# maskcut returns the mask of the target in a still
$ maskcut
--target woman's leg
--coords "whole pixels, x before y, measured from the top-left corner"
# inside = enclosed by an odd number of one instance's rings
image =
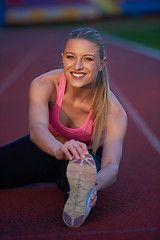
[[[10,144],[0,147],[0,188],[8,188],[38,182],[55,182],[61,189],[65,190],[68,186],[68,182],[66,176],[66,168],[69,161],[63,160],[65,161],[60,161],[54,157],[47,154],[40,150],[34,143],[30,141],[29,135],[22,138]]]

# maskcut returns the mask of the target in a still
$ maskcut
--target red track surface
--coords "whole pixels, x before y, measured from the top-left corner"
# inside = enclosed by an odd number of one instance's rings
[[[0,239],[27,239],[31,240],[44,239],[50,240],[53,239],[70,239],[79,240],[83,239],[118,240],[160,240],[160,157],[157,151],[153,147],[129,114],[128,115],[129,120],[127,133],[124,144],[124,149],[117,181],[113,186],[99,193],[97,206],[92,211],[84,225],[76,229],[70,229],[64,225],[61,216],[64,203],[63,198],[63,194],[54,184],[37,184],[20,188],[5,190],[0,190]],[[0,67],[1,71],[0,92],[4,86],[4,91],[0,93],[0,144],[3,145],[23,136],[28,133],[28,96],[29,84],[33,78],[45,72],[59,67],[61,63],[61,52],[66,34],[71,30],[66,28],[42,29],[7,29],[0,32],[0,57],[1,55]],[[160,86],[160,70],[159,66],[160,62],[151,58],[110,44],[106,44],[106,49],[109,61],[108,66],[111,77],[111,88],[120,100],[121,96],[117,90],[117,87],[122,91],[154,134],[160,139],[160,130],[159,126],[160,118],[160,96],[159,92]]]

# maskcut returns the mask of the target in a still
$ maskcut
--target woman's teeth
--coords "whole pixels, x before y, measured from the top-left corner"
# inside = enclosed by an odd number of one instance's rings
[[[72,73],[72,75],[78,78],[81,77],[82,77],[86,74],[80,74]]]

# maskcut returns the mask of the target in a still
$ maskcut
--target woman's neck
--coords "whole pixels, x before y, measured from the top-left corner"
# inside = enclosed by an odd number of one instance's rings
[[[79,88],[73,87],[69,84],[67,82],[66,87],[65,94],[69,96],[73,101],[84,102],[92,102],[92,101],[94,94],[94,88],[90,87],[83,87]]]

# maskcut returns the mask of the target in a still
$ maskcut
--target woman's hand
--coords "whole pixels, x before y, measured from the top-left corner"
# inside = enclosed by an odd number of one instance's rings
[[[87,153],[88,155],[88,150],[86,144],[84,143],[82,143],[78,141],[72,140],[68,140],[70,141],[66,141],[63,145],[56,149],[55,153],[55,157],[60,160],[66,159],[67,160],[72,160],[74,156],[76,159],[83,158],[84,158]]]

